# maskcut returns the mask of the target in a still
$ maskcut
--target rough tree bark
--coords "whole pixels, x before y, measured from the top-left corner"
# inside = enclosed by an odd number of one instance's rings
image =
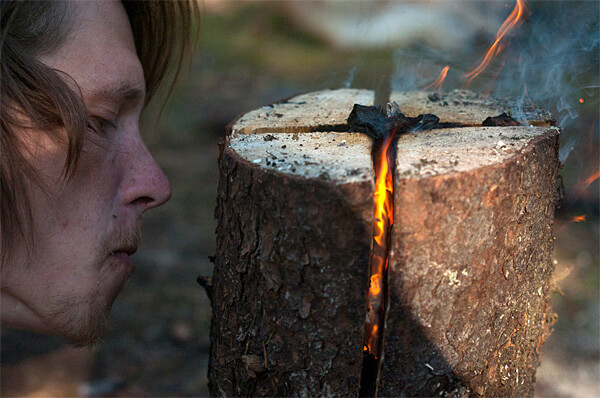
[[[384,337],[384,355],[379,381],[379,395],[531,396],[540,347],[549,333],[549,281],[552,268],[552,223],[557,162],[558,132],[547,113],[531,109],[518,118],[538,127],[480,127],[484,119],[511,110],[510,105],[461,91],[446,94],[392,93],[392,98],[408,116],[434,112],[450,128],[407,134],[399,138],[394,198],[395,202],[389,270],[389,306]],[[233,122],[221,147],[217,213],[217,248],[212,294],[213,311],[209,373],[211,394],[221,396],[359,396],[366,301],[369,282],[368,264],[372,241],[374,180],[370,140],[362,134],[347,132],[346,120],[354,103],[372,105],[373,93],[366,90],[336,90],[306,94],[245,114]]]

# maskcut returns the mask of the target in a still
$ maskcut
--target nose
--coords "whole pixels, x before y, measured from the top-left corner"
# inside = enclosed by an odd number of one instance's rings
[[[169,200],[172,194],[172,190],[170,182],[145,145],[140,139],[132,152],[125,154],[128,158],[125,174],[122,187],[122,197],[125,204],[136,208],[140,215],[147,210],[160,206]]]

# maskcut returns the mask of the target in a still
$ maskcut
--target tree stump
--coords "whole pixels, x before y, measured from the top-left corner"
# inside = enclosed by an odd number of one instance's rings
[[[558,165],[558,131],[547,113],[530,108],[524,115],[528,126],[482,127],[484,119],[511,111],[510,105],[465,91],[438,94],[420,92],[392,93],[392,98],[408,116],[434,112],[445,128],[400,135],[398,140],[394,187],[394,224],[391,230],[388,279],[388,301],[376,395],[383,396],[532,396],[540,347],[550,332],[549,282],[552,269],[552,229]],[[217,247],[212,294],[213,311],[209,376],[211,394],[218,396],[358,396],[361,384],[365,315],[369,282],[369,260],[373,238],[374,178],[371,141],[366,135],[350,131],[346,121],[354,103],[373,105],[373,91],[346,89],[305,94],[244,114],[231,124],[221,147],[217,213]]]

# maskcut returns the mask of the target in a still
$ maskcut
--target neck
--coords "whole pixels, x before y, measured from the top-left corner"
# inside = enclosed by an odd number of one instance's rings
[[[0,291],[0,319],[2,327],[21,329],[39,333],[49,333],[50,331],[44,320],[23,301],[13,295],[6,289],[2,288]]]

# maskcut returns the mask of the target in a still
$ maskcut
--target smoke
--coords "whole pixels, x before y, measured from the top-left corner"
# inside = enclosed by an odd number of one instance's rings
[[[580,98],[592,105],[598,105],[598,91],[592,93],[590,87],[598,86],[599,68],[599,37],[598,30],[599,4],[594,1],[569,1],[555,2],[534,2],[530,4],[532,15],[519,30],[511,45],[507,50],[509,54],[506,64],[495,85],[493,92],[494,96],[516,99],[518,107],[523,108],[525,102],[529,101],[552,112],[560,126],[568,133],[570,128],[578,119],[581,107]]]
[[[532,105],[549,110],[563,130],[562,143],[565,147],[561,154],[562,161],[566,162],[573,151],[583,142],[597,116],[600,81],[599,32],[600,4],[596,1],[530,1],[528,7],[531,11],[529,18],[508,35],[503,42],[503,49],[496,57],[488,69],[467,85],[464,75],[480,62],[488,47],[495,37],[486,32],[465,41],[460,51],[418,45],[394,51],[395,72],[391,84],[392,90],[420,90],[435,80],[444,65],[451,65],[444,86],[446,91],[458,88],[468,88],[478,92],[507,100],[514,104],[513,117],[517,120],[524,120],[524,111]],[[495,7],[499,2],[467,2],[465,7]],[[494,15],[498,28],[511,10],[506,8],[503,16]],[[595,135],[593,141],[598,142]]]
[[[357,70],[357,66],[352,67],[348,73],[348,76],[343,85],[344,88],[349,88],[351,87],[354,80],[355,74]]]

